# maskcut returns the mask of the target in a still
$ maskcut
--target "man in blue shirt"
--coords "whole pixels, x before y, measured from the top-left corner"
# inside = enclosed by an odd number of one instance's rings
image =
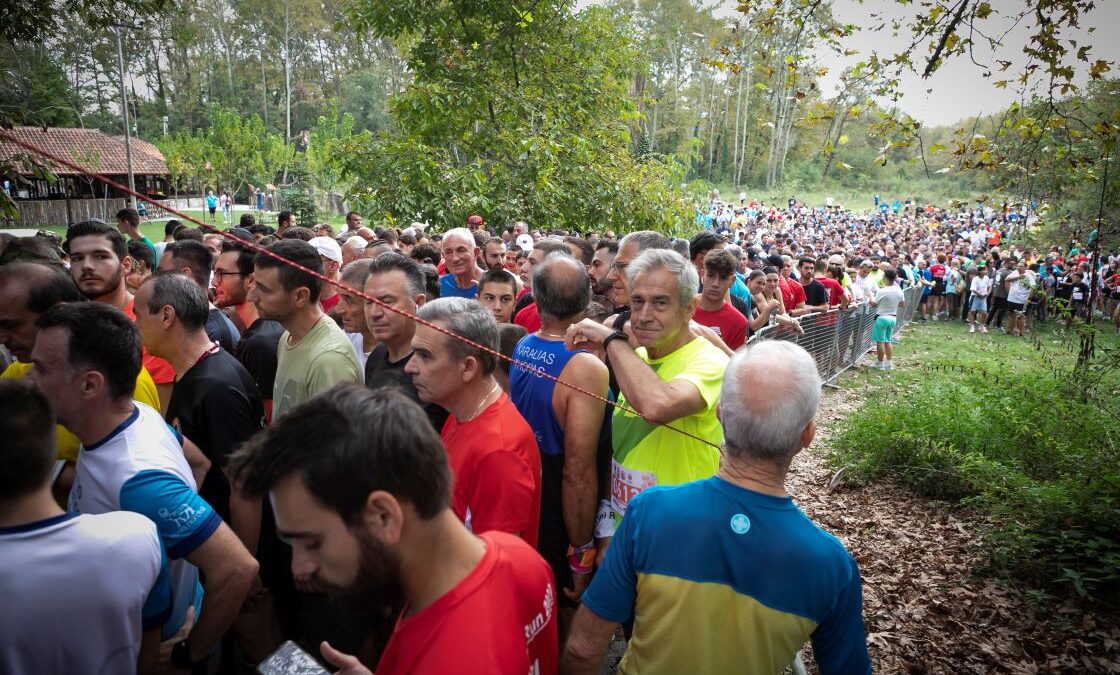
[[[609,469],[610,443],[600,443],[605,414],[604,403],[521,366],[513,366],[510,373],[510,397],[533,431],[541,454],[542,488],[538,550],[553,569],[558,588],[565,589],[560,606],[573,606],[587,586],[596,552],[594,526],[602,485]],[[541,321],[541,329],[523,338],[514,348],[514,358],[565,382],[605,398],[608,394],[608,370],[604,363],[586,350],[568,350],[564,340],[567,328],[581,319],[590,299],[590,279],[583,264],[563,252],[550,253],[533,273],[534,297]]]
[[[595,673],[618,623],[634,619],[633,634],[619,668],[619,673],[776,673],[792,662],[805,640],[811,640],[821,674],[863,675],[871,673],[862,618],[862,593],[857,563],[836,538],[817,527],[787,496],[783,483],[793,456],[811,443],[815,432],[814,418],[820,399],[820,381],[814,360],[803,348],[786,341],[764,341],[735,353],[722,384],[719,412],[725,438],[723,462],[716,477],[675,486],[657,486],[639,493],[632,500],[574,620],[562,660],[565,673]]]
[[[478,282],[483,272],[476,262],[482,250],[477,245],[472,233],[467,228],[455,228],[444,234],[441,244],[447,274],[440,278],[440,297],[461,297],[469,299],[476,299],[478,291]]]

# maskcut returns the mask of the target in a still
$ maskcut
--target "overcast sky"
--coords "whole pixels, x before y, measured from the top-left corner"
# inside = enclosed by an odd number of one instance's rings
[[[997,89],[990,83],[1002,79],[1015,80],[1014,72],[1025,60],[1022,47],[1031,31],[1025,22],[1011,30],[1003,40],[1004,47],[995,53],[988,49],[977,47],[974,58],[981,64],[993,64],[993,75],[989,78],[982,77],[985,69],[976,65],[965,55],[951,59],[926,81],[913,74],[903,76],[900,108],[928,126],[950,125],[966,117],[997,112],[1021,97],[1012,84],[1006,89]],[[888,28],[882,32],[860,31],[846,41],[846,46],[862,53],[846,58],[829,53],[818,54],[820,64],[829,67],[829,73],[821,81],[822,90],[828,97],[834,94],[844,68],[864,59],[875,49],[884,55],[891,55],[909,45],[907,34],[892,38]],[[1120,25],[1120,0],[1101,0],[1095,10],[1081,18],[1082,30],[1075,37],[1080,44],[1093,45],[1089,60],[1103,59],[1120,63],[1120,41],[1115,34]],[[872,13],[890,12],[889,16],[904,17],[920,9],[914,4],[903,7],[893,0],[833,0],[834,16],[841,22],[869,28],[877,23],[870,18]],[[990,0],[992,7],[1001,14],[988,19],[997,33],[1002,33],[1012,26],[1011,12],[1024,4],[1021,0]],[[732,17],[736,15],[736,1],[722,3],[718,15]],[[1011,61],[1015,64],[1005,73],[999,73],[994,63],[996,58]],[[1076,62],[1079,85],[1086,80],[1087,65]],[[918,69],[924,68],[923,53],[913,55]],[[1097,29],[1092,35],[1083,29],[1094,25]]]

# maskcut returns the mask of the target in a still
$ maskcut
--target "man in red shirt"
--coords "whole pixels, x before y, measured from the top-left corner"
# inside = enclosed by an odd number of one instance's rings
[[[778,287],[783,299],[783,306],[788,314],[795,316],[805,313],[803,309],[795,315],[794,309],[803,308],[806,300],[804,290],[799,283],[791,278],[793,263],[789,257],[771,253],[768,260],[769,264],[779,271]]]
[[[537,544],[541,495],[541,460],[533,431],[495,380],[496,356],[419,323],[412,341],[413,355],[406,366],[421,401],[438,405],[450,413],[441,434],[455,482],[451,507],[471,532],[498,530],[518,535],[535,548]],[[436,324],[456,335],[496,351],[498,346],[498,329],[492,313],[477,302],[461,298],[442,298],[425,303],[418,311],[419,319]]]
[[[127,253],[127,246],[122,235],[102,221],[86,221],[70,226],[63,248],[69,254],[71,262],[70,274],[82,294],[89,300],[108,304],[121,310],[134,321],[133,295],[129,292],[125,281],[131,269],[132,260]],[[153,356],[144,348],[142,352],[143,367],[149,372],[157,388],[163,414],[170,400],[176,374],[170,363],[163,359]]]
[[[747,320],[729,301],[731,286],[735,278],[736,258],[728,251],[714,248],[705,255],[703,262],[703,287],[699,297],[699,303],[693,315],[693,319],[696,323],[711,328],[731,350],[736,350],[745,343],[747,328]]]
[[[846,293],[840,281],[829,274],[829,258],[821,256],[816,262],[814,274],[814,279],[825,287],[828,292],[829,298],[829,307],[837,307],[846,308],[848,304]],[[838,273],[842,278],[843,271],[841,267]]]
[[[451,474],[443,447],[421,408],[398,391],[340,384],[297,407],[264,433],[257,435],[229,460],[230,475],[249,495],[270,497],[279,534],[292,545],[292,572],[311,576],[328,591],[376,613],[391,608],[401,611],[395,629],[377,663],[376,675],[469,672],[521,675],[532,673],[555,675],[558,669],[556,593],[550,568],[527,543],[502,531],[475,536],[451,513]],[[325,659],[348,675],[369,674],[368,665],[323,643],[321,647]]]

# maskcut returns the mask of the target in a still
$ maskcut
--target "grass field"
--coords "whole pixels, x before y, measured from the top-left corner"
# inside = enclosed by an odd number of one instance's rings
[[[842,423],[830,459],[835,468],[845,467],[848,481],[865,484],[889,475],[923,496],[975,509],[989,524],[986,549],[996,574],[1023,579],[1043,587],[1065,589],[1083,597],[1101,598],[1120,588],[1120,470],[1117,466],[1117,431],[1120,427],[1120,341],[1109,324],[1103,323],[1096,342],[1096,356],[1078,367],[1080,340],[1053,321],[1037,327],[1034,339],[1013,338],[1002,333],[970,334],[962,322],[910,323],[896,348],[893,373],[864,368],[841,379],[841,386],[860,388],[867,400]]]

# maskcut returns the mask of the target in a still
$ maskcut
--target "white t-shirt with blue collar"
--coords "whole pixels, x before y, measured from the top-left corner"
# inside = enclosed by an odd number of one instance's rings
[[[104,439],[88,446],[83,444],[78,455],[76,476],[69,498],[69,510],[93,514],[117,511],[131,511],[144,515],[155,524],[161,542],[171,562],[169,566],[172,597],[172,614],[162,631],[164,639],[169,639],[181,627],[189,607],[195,606],[197,613],[201,605],[202,589],[198,581],[198,569],[184,558],[204,543],[222,523],[221,519],[211,506],[197,494],[197,486],[183,452],[180,436],[150,407],[134,401],[134,412]]]

